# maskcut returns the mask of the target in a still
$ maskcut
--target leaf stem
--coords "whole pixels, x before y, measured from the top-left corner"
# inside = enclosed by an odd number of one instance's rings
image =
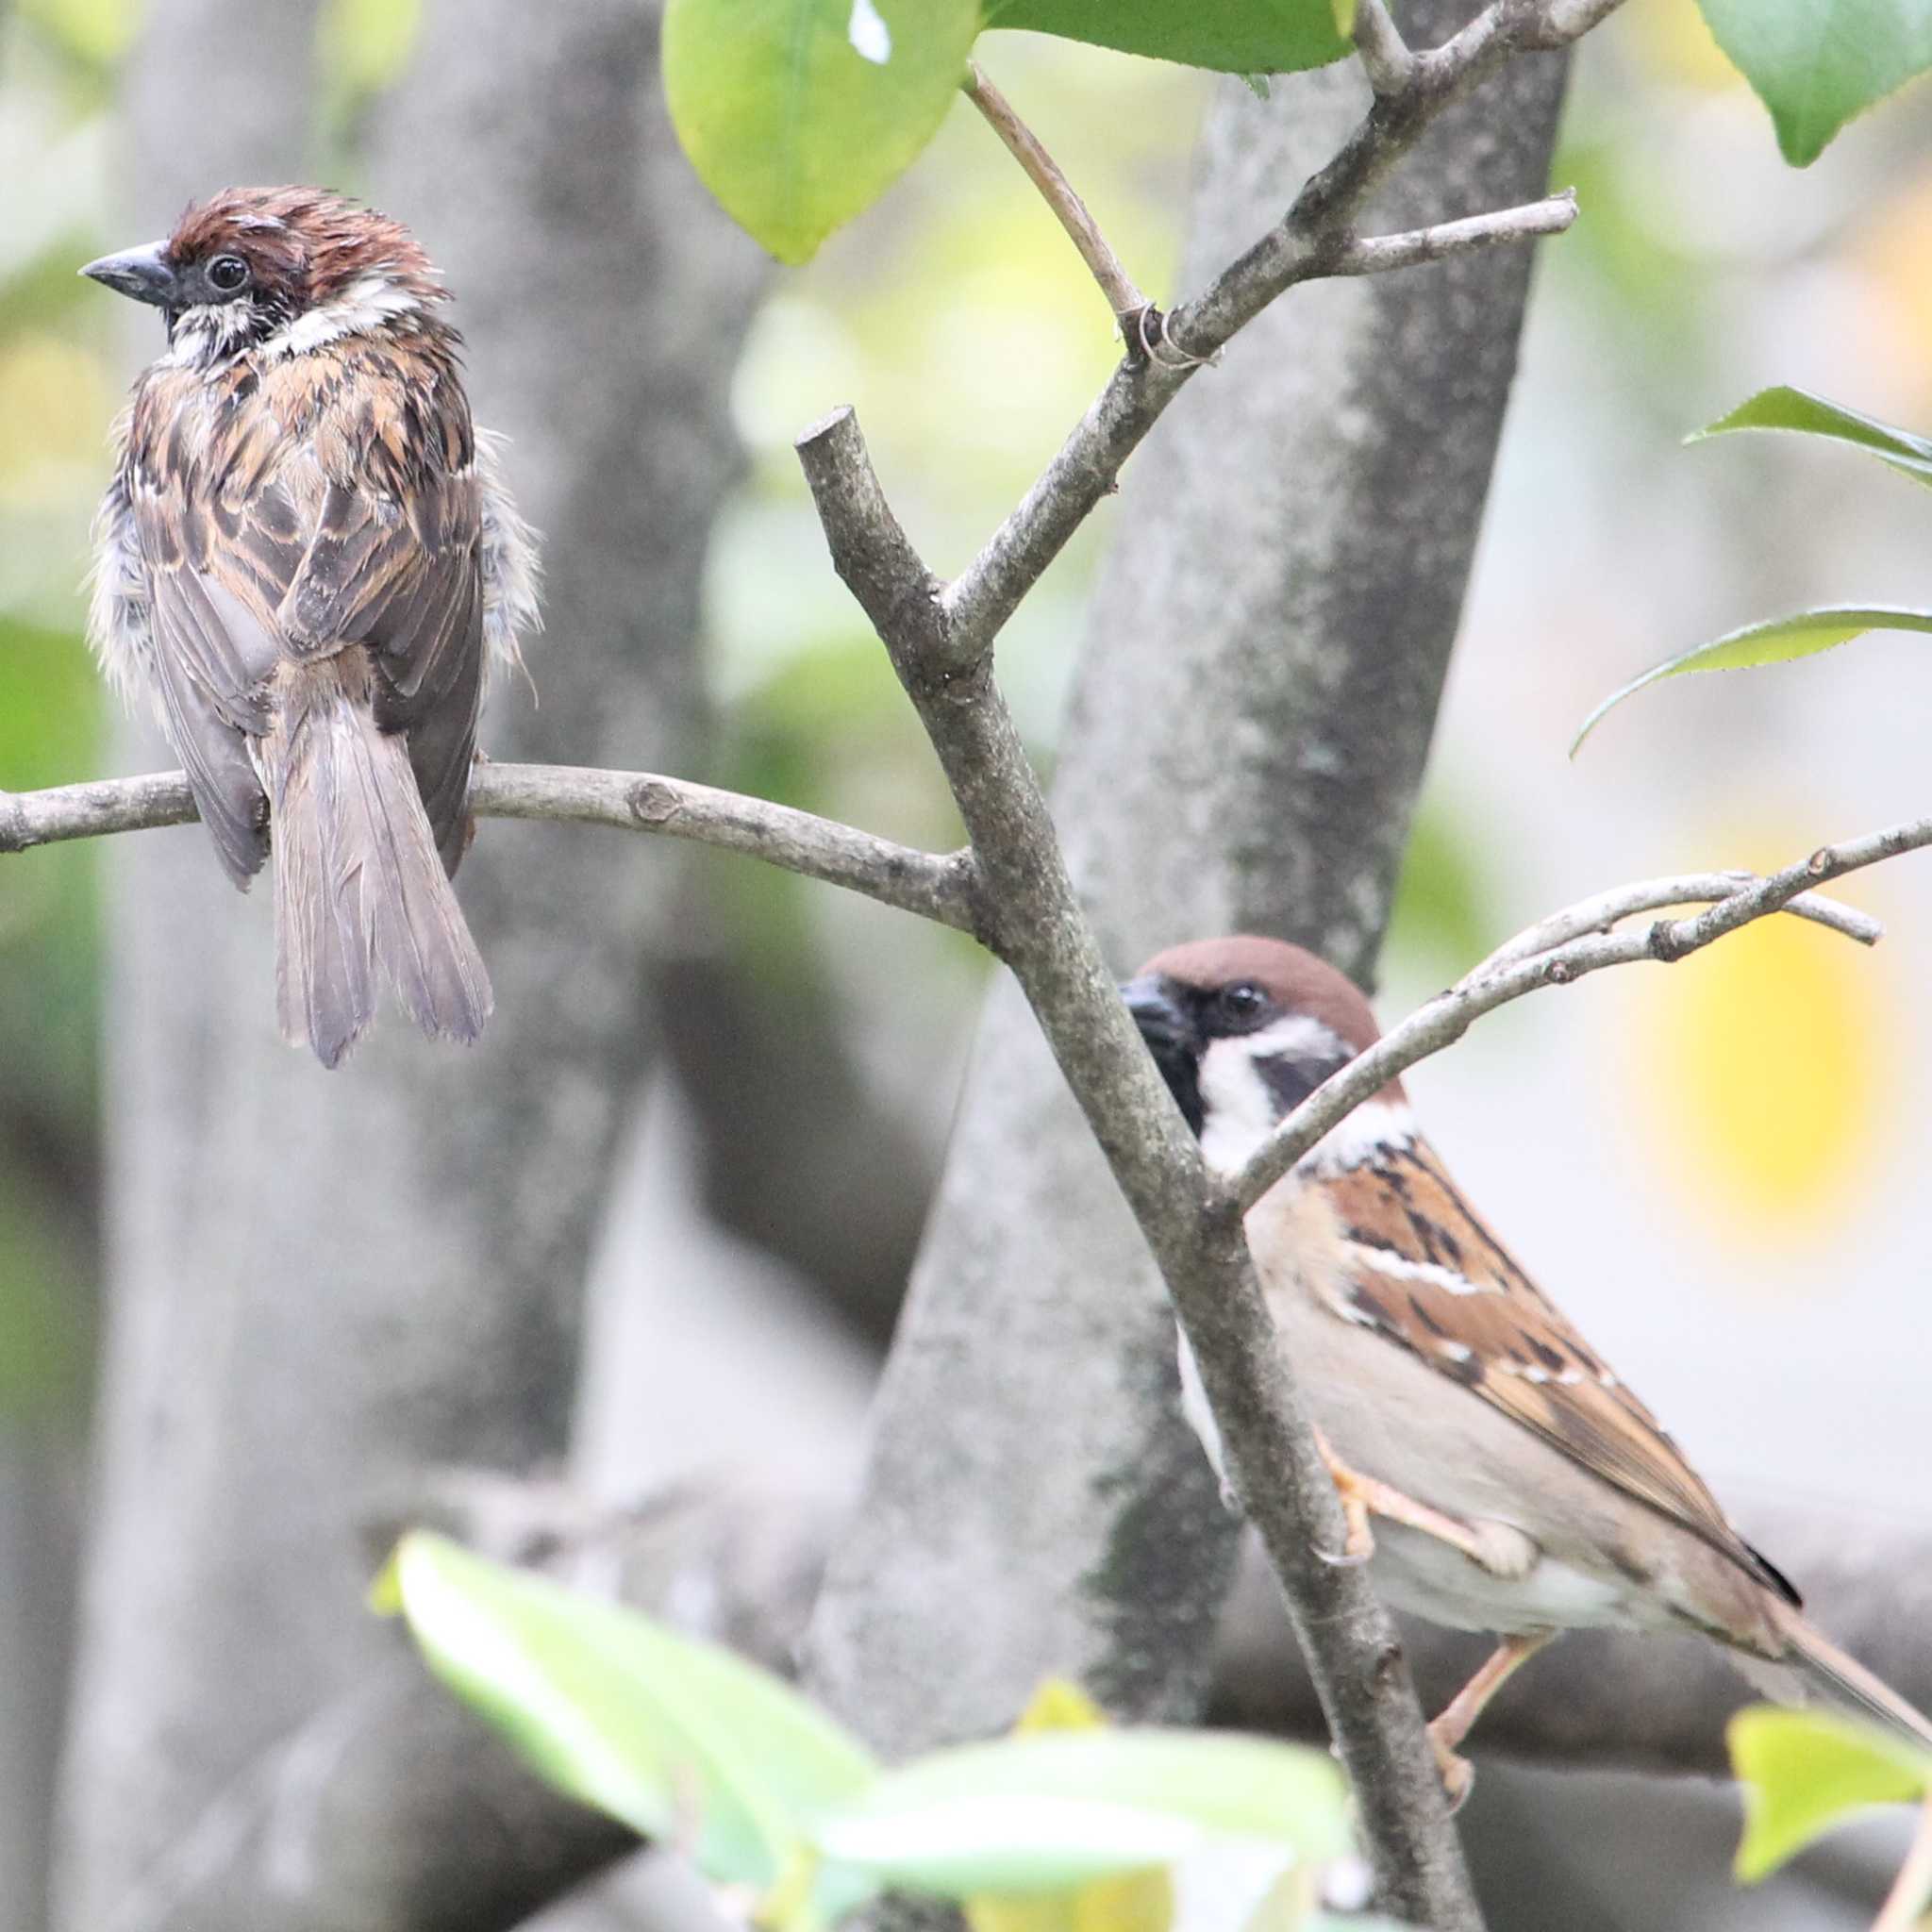
[[[1091,214],[1046,149],[976,62],[970,61],[962,89],[1026,173],[1075,246],[1126,335],[1126,325],[1151,306],[1101,232]]]

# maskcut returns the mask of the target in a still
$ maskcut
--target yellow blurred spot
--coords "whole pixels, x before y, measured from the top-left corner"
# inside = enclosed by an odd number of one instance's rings
[[[1636,0],[1622,10],[1621,21],[1625,44],[1650,72],[1668,82],[1717,93],[1744,86],[1743,80],[1717,44],[1699,9],[1690,0]]]
[[[1928,369],[1923,346],[1932,339],[1932,180],[1915,178],[1885,199],[1860,226],[1854,251],[1856,261],[1873,285],[1871,308],[1873,328],[1890,338],[1893,350],[1883,372],[1889,391],[1882,407],[1901,411],[1932,411],[1932,369]],[[1922,430],[1928,425],[1921,419],[1904,425]],[[1879,402],[1860,402],[1858,407],[1879,408]]]
[[[98,491],[108,474],[107,431],[115,406],[99,363],[87,352],[46,333],[26,333],[0,347],[0,504],[18,508],[62,504]]]
[[[1020,1900],[985,1896],[967,1901],[963,1911],[972,1932],[1170,1932],[1174,1909],[1173,1885],[1167,1869],[1161,1868],[1090,1883],[1056,1896]],[[1080,1686],[1067,1679],[1051,1677],[1042,1681],[1014,1727],[1016,1734],[1105,1727],[1107,1715]]]
[[[1645,1084],[1673,1179],[1727,1232],[1774,1241],[1820,1229],[1844,1208],[1865,1166],[1892,1078],[1882,1051],[1884,991],[1870,953],[1838,935],[1791,918],[1776,917],[1752,925],[1651,978],[1652,1027],[1658,1050],[1631,1057],[1630,1071]]]

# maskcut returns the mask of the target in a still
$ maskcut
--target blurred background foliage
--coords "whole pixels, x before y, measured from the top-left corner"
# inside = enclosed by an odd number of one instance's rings
[[[1907,425],[1932,426],[1932,122],[1925,89],[1858,124],[1806,174],[1783,168],[1766,117],[1716,51],[1690,0],[1635,0],[1584,48],[1555,180],[1579,189],[1585,219],[1546,251],[1481,561],[1384,971],[1393,1004],[1431,990],[1536,914],[1615,879],[1708,864],[1780,862],[1822,840],[1924,810],[1924,655],[1901,638],[1750,679],[1702,678],[1644,696],[1568,765],[1568,738],[1596,697],[1664,651],[1806,601],[1925,598],[1923,505],[1853,458],[1757,440],[1684,453],[1677,439],[1763,383],[1792,381]],[[1923,1363],[1854,1361],[1829,1318],[1907,1315],[1932,1259],[1932,1205],[1914,1183],[1925,1137],[1925,1022],[1913,996],[1932,928],[1924,872],[1890,870],[1849,888],[1894,930],[1875,958],[1806,928],[1763,928],[1682,967],[1514,1008],[1412,1082],[1474,1192],[1724,1486],[1803,1489],[1808,1469],[1779,1392],[1848,1424],[1844,1449],[1866,1503],[1923,1514],[1917,1468],[1869,1417],[1874,1372],[1921,1415]],[[754,325],[733,396],[749,466],[710,547],[707,649],[721,730],[709,778],[937,846],[958,829],[891,673],[830,571],[790,444],[828,406],[856,404],[898,510],[937,570],[956,570],[1022,492],[1104,378],[1117,351],[1084,270],[987,129],[962,105],[905,181],[803,270],[780,275]],[[144,341],[75,267],[119,243],[109,140],[117,63],[140,27],[138,0],[20,0],[0,11],[0,788],[20,790],[105,774],[111,719],[80,639],[88,522],[107,471],[106,428]],[[985,962],[964,940],[743,862],[706,854],[693,870],[686,926],[692,963],[730,981],[753,1064],[691,1042],[672,1055],[711,1144],[747,1134],[793,1061],[801,1113],[834,1090],[871,1108],[927,1181],[941,1148]],[[73,845],[0,864],[0,1446],[52,1442],[78,1469],[100,1251],[100,919],[94,851]],[[1194,73],[1003,32],[979,56],[1057,155],[1144,287],[1171,296],[1191,140],[1208,82]],[[1001,645],[1008,689],[1036,752],[1048,762],[1096,555],[1113,527],[1103,512],[1051,571]],[[341,185],[353,189],[358,113],[409,56],[418,8],[395,0],[335,0],[322,27]],[[917,1200],[879,1201],[853,1173],[826,1182],[843,1217],[893,1222],[877,1275],[895,1283],[918,1229]],[[1701,1351],[1722,1341],[1746,1362],[1740,1388],[1713,1390]],[[728,1200],[699,1164],[715,1212],[758,1241],[758,1204]],[[875,1339],[891,1296],[851,1299],[832,1298]],[[816,1265],[821,1279],[861,1265],[834,1243]],[[1779,1323],[1737,1322],[1776,1289]],[[268,992],[236,1025],[272,1024]]]

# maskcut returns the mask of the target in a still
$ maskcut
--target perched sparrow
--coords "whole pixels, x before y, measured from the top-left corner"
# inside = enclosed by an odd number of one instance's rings
[[[1795,1590],[1739,1533],[1650,1413],[1532,1284],[1458,1192],[1416,1126],[1400,1083],[1392,1081],[1331,1132],[1251,1209],[1245,1224],[1257,1273],[1342,1497],[1352,1557],[1373,1556],[1375,1581],[1388,1601],[1441,1625],[1500,1633],[1501,1646],[1430,1727],[1453,1795],[1466,1790],[1470,1772],[1454,1749],[1511,1671],[1562,1629],[1697,1630],[1724,1645],[1732,1662],[1761,1691],[1787,1703],[1824,1698],[1932,1748],[1932,1724],[1804,1621]],[[1237,1173],[1289,1111],[1378,1035],[1366,1001],[1342,975],[1305,950],[1245,936],[1184,945],[1158,956],[1124,991],[1143,1037],[1214,1170]],[[1222,1448],[1185,1337],[1179,1346],[1184,1407],[1218,1472]]]
[[[273,850],[280,1026],[332,1067],[372,1021],[380,972],[425,1033],[474,1041],[492,1008],[491,985],[449,882],[474,828],[466,809],[479,704],[491,670],[517,659],[517,634],[536,625],[534,540],[508,497],[491,441],[475,431],[458,368],[459,336],[438,313],[449,295],[412,236],[393,221],[331,192],[290,187],[227,190],[185,212],[167,241],[92,262],[81,273],[164,311],[170,347],[139,379],[116,431],[117,467],[98,516],[90,635],[112,681],[152,697],[228,875],[243,890]]]

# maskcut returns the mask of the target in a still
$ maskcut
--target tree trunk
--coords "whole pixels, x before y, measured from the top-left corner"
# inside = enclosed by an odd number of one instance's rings
[[[443,1463],[525,1471],[563,1457],[576,1383],[580,1294],[616,1140],[647,1054],[646,973],[675,861],[643,841],[490,824],[464,865],[459,888],[497,987],[497,1015],[474,1054],[422,1042],[396,1014],[333,1076],[276,1039],[263,904],[240,901],[222,885],[199,830],[127,842],[115,854],[116,969],[110,1007],[111,1310],[88,1612],[65,1776],[58,1923],[75,1932],[192,1924],[194,1932],[349,1924],[357,1930],[496,1924],[466,1842],[407,1847],[411,1807],[369,1796],[359,1851],[383,1882],[323,1868],[308,1826],[331,1810],[334,1781],[423,1767],[358,1763],[346,1730],[310,1720],[389,1680],[401,1638],[365,1613],[364,1524]],[[513,687],[486,714],[482,741],[499,756],[639,766],[688,763],[699,712],[693,642],[704,537],[733,461],[724,392],[758,272],[755,251],[702,201],[671,144],[656,89],[656,9],[623,0],[534,8],[515,0],[436,0],[408,75],[374,114],[365,190],[417,230],[457,291],[478,419],[512,436],[507,465],[526,514],[546,533],[548,632],[527,653],[542,708]],[[225,181],[299,178],[308,171],[312,0],[154,0],[129,100],[142,235]],[[309,1740],[299,1779],[264,1772],[295,1736]]]
[[[1129,475],[1061,749],[1054,803],[1072,865],[1109,956],[1124,973],[1162,943],[1244,927],[1301,940],[1363,978],[1375,955],[1441,688],[1513,367],[1529,269],[1526,253],[1491,251],[1416,272],[1299,289],[1250,327],[1172,410]],[[1011,981],[990,1001],[944,1180],[875,1410],[865,1492],[814,1616],[810,1659],[820,1691],[890,1755],[1005,1726],[1045,1674],[1071,1674],[1124,1717],[1185,1717],[1198,1710],[1235,1541],[1208,1472],[1176,1415],[1172,1324],[1150,1263]],[[1230,82],[1210,113],[1202,144],[1185,279],[1195,286],[1279,217],[1303,175],[1328,158],[1367,102],[1353,66],[1280,84],[1267,105]],[[1407,226],[1526,199],[1543,188],[1563,82],[1560,58],[1524,59],[1445,118],[1380,199],[1378,225]],[[1419,42],[1440,41],[1468,14],[1467,1],[1424,0],[1405,22]]]

